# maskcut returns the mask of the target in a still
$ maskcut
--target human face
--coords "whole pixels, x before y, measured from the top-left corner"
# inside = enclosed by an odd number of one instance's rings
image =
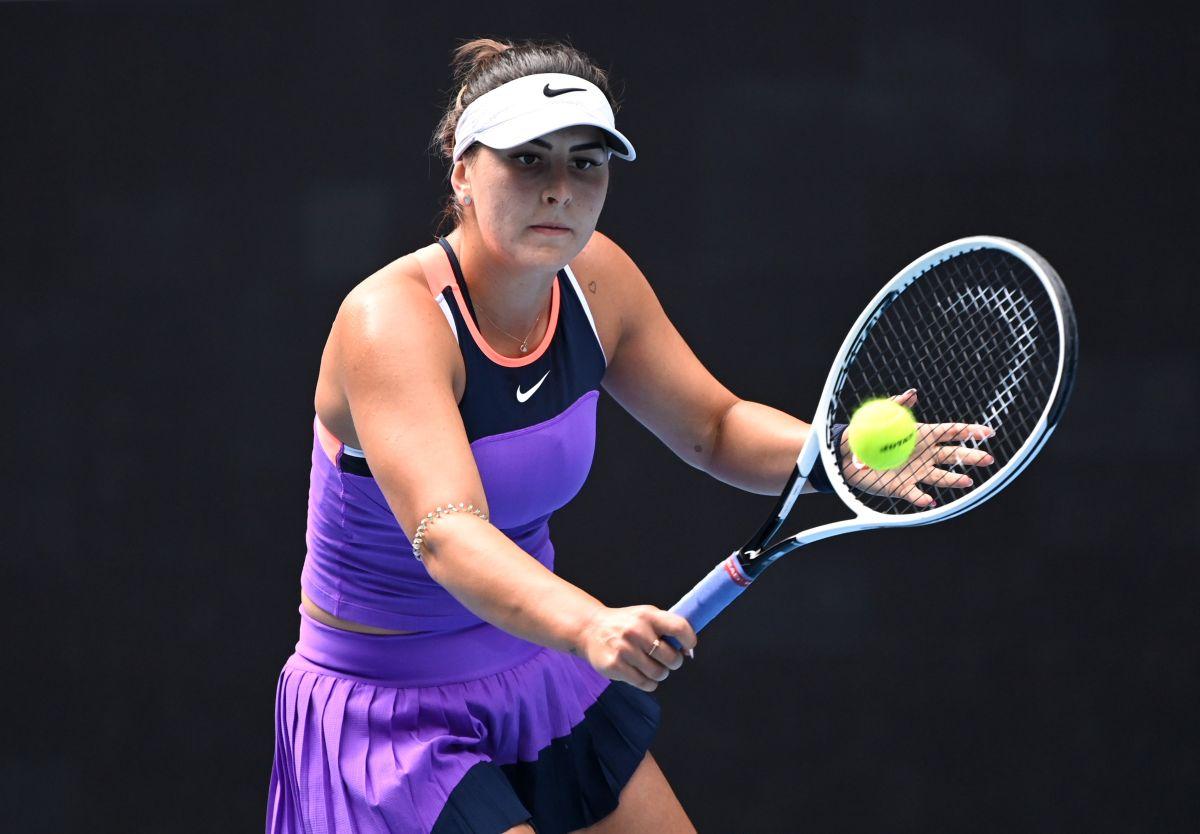
[[[473,202],[467,209],[467,222],[474,220],[481,238],[490,250],[522,265],[559,268],[574,258],[590,239],[604,204],[609,180],[609,158],[602,130],[588,125],[561,129],[514,147],[500,150],[480,145],[469,161],[456,163],[451,182],[459,199],[469,193]],[[556,230],[537,227],[548,224],[564,228]]]

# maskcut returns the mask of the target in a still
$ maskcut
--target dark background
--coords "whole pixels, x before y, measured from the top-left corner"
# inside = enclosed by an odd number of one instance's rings
[[[8,445],[3,555],[5,698],[0,787],[5,823],[20,831],[253,831],[261,828],[272,756],[274,682],[297,637],[314,382],[328,327],[345,292],[383,264],[430,241],[446,169],[425,148],[450,88],[449,53],[462,37],[568,37],[626,86],[617,122],[639,149],[633,165],[614,160],[611,194],[598,226],[634,256],[695,353],[734,392],[809,418],[835,348],[865,302],[901,265],[938,244],[969,234],[999,234],[1029,243],[1059,269],[1078,309],[1081,344],[1079,382],[1063,425],[1023,478],[980,511],[940,526],[832,539],[783,564],[704,633],[696,660],[659,690],[665,720],[653,752],[703,832],[1191,830],[1197,821],[1197,555],[1196,162],[1188,111],[1197,97],[1195,27],[1130,3],[900,5],[875,2],[847,11],[591,4],[390,4],[252,11],[201,4],[4,5],[0,10],[0,90],[3,96],[2,244]],[[610,400],[603,400],[593,477],[553,524],[561,573],[611,604],[671,604],[758,523],[772,499],[739,492],[686,467]],[[836,500],[806,497],[796,525],[837,517]]]

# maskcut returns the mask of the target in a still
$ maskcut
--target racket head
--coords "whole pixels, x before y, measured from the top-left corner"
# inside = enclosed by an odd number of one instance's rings
[[[1075,315],[1063,282],[1045,259],[1023,243],[996,236],[971,236],[947,243],[908,263],[869,303],[847,335],[831,367],[811,429],[821,441],[819,453],[835,492],[866,526],[929,524],[952,517],[996,495],[1033,459],[1058,424],[1073,386],[1078,349]],[[940,467],[969,475],[976,483],[964,489],[920,485],[937,503],[922,509],[901,498],[873,495],[848,483],[833,445],[833,425],[848,422],[854,410],[866,399],[898,395],[910,388],[917,388],[916,419],[925,424],[948,422],[979,423],[991,426],[997,434],[988,440],[941,444],[985,448],[995,459],[991,466]],[[878,484],[889,474],[881,471]]]

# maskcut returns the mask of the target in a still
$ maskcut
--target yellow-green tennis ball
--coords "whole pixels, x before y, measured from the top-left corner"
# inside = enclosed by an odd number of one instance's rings
[[[917,423],[909,409],[889,399],[881,399],[866,402],[855,412],[847,429],[850,448],[862,463],[875,470],[887,470],[901,467],[907,462],[915,447],[917,439]]]

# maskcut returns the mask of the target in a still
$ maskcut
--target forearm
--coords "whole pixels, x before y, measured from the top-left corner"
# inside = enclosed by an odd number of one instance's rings
[[[444,587],[460,602],[479,617],[508,632],[541,645],[578,654],[580,637],[586,625],[596,612],[604,607],[600,601],[556,575],[515,544],[494,526],[468,513],[449,515],[427,529],[422,549],[425,565],[432,578]]]
[[[777,494],[782,490],[795,465],[797,458],[810,429],[808,424],[781,411],[756,402],[738,400],[725,413],[716,430],[712,453],[705,470],[714,477],[733,486],[759,494]]]

